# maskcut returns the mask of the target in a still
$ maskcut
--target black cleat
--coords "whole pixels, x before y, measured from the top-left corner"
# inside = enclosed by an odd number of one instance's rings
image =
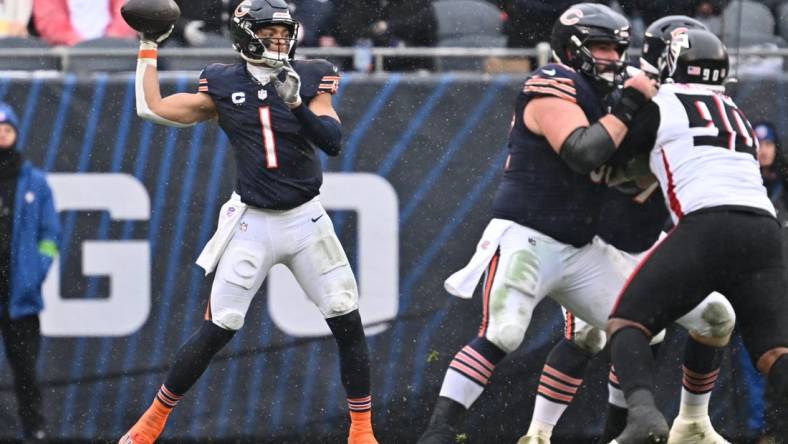
[[[668,442],[669,427],[664,417],[654,405],[637,405],[629,409],[627,419],[627,425],[624,430],[611,444],[663,444]]]
[[[417,442],[417,444],[456,444],[457,440],[457,430],[449,424],[441,423],[436,423],[434,424],[430,424],[427,429]]]

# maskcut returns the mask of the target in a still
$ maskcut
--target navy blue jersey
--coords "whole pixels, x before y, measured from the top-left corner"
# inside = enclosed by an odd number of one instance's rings
[[[201,72],[198,90],[211,96],[218,112],[218,123],[224,131],[234,149],[237,171],[235,190],[241,197],[243,202],[256,207],[270,209],[289,209],[301,205],[318,195],[322,180],[321,165],[313,144],[301,133],[301,124],[282,100],[271,83],[263,85],[251,76],[244,62],[233,64],[210,64]],[[324,60],[292,61],[292,66],[301,78],[300,96],[306,105],[319,93],[335,93],[339,80],[337,69],[331,63]]]
[[[669,214],[662,194],[656,183],[649,190],[641,190],[631,181],[620,186],[607,189],[600,213],[597,234],[607,242],[619,249],[631,253],[640,253],[651,247],[669,220]],[[651,128],[654,122],[659,123],[659,115],[654,113],[657,108],[653,102],[649,102],[637,115],[625,137],[616,152],[600,170],[607,168],[611,170],[625,169],[635,176],[651,173],[648,169],[648,153],[654,145],[655,131]],[[615,93],[610,95],[613,101],[620,95]]]
[[[597,234],[608,243],[621,250],[631,253],[640,253],[650,248],[658,238],[669,216],[662,194],[657,186],[647,190],[638,190],[633,185],[629,188],[609,188],[605,193],[605,198],[601,208],[598,224]]]
[[[510,220],[539,231],[559,241],[579,247],[589,242],[595,234],[597,217],[604,189],[603,185],[593,183],[588,176],[573,172],[551,147],[545,137],[532,133],[523,122],[523,111],[530,100],[539,97],[558,97],[575,103],[582,108],[590,123],[594,123],[606,114],[602,101],[585,78],[570,68],[560,64],[549,64],[533,72],[526,80],[516,100],[514,120],[509,139],[509,152],[502,179],[493,201],[493,217]]]

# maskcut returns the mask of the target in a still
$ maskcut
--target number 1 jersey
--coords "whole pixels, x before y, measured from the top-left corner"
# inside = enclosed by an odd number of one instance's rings
[[[317,196],[322,182],[322,168],[314,146],[302,133],[301,124],[278,95],[272,83],[268,82],[262,83],[252,76],[245,63],[231,64],[210,64],[200,74],[198,92],[210,94],[218,113],[218,123],[224,131],[233,147],[237,172],[235,191],[240,195],[243,202],[258,208],[282,210],[294,208]],[[305,107],[317,94],[328,93],[333,94],[337,89],[339,78],[336,68],[327,60],[292,61],[292,66],[301,78],[300,94]]]
[[[746,117],[730,98],[722,93],[706,88],[680,84],[663,84],[653,100],[659,109],[658,129],[649,161],[651,170],[659,181],[672,216],[675,222],[686,214],[705,208],[724,206],[736,206],[761,209],[775,216],[775,211],[764,188],[756,155],[758,141]]]

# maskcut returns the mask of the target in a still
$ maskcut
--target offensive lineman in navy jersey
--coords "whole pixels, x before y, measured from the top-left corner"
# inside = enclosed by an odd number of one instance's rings
[[[607,249],[617,260],[625,271],[633,269],[638,261],[654,244],[668,219],[668,212],[656,182],[642,164],[640,173],[625,167],[631,150],[649,142],[643,140],[643,128],[637,124],[631,128],[621,146],[605,166],[592,173],[592,179],[610,184],[600,211],[597,235],[612,247]],[[703,329],[691,331],[685,346],[680,411],[671,428],[670,440],[677,442],[696,442],[706,444],[727,443],[713,428],[708,413],[709,398],[721,364],[722,352],[735,322],[735,315],[729,303],[717,292],[706,301],[713,303],[699,305],[692,313],[698,315],[715,320],[707,325],[695,324]],[[605,332],[566,312],[565,338],[553,347],[543,369],[530,426],[527,434],[520,439],[519,444],[537,443],[548,444],[554,427],[574,397],[581,383],[590,358],[604,347],[606,340]],[[672,35],[687,29],[706,29],[705,25],[687,16],[666,16],[649,25],[644,36],[645,45],[641,57],[641,67],[656,79],[660,77],[661,60]],[[626,401],[614,371],[610,370],[608,414],[602,442],[608,442],[623,430],[626,419]],[[631,177],[648,175],[651,180],[630,181],[617,185],[621,180],[621,171],[629,169],[625,176]],[[662,333],[651,344],[661,342]],[[692,323],[680,322],[684,327]]]
[[[341,149],[340,121],[330,101],[340,79],[335,67],[325,60],[293,61],[298,24],[290,16],[285,0],[242,0],[230,21],[233,45],[245,61],[231,65],[209,64],[201,73],[197,93],[160,97],[156,66],[156,48],[170,33],[154,36],[142,35],[136,80],[137,112],[141,117],[165,125],[181,127],[216,118],[234,148],[238,176],[232,197],[221,209],[218,229],[196,262],[209,273],[216,270],[205,322],[180,349],[163,384],[149,409],[120,440],[120,444],[152,444],[160,434],[172,409],[203,373],[213,357],[243,325],[247,309],[271,267],[279,262],[289,268],[311,301],[319,308],[338,343],[342,383],[346,389],[351,420],[348,444],[376,444],[371,422],[370,370],[366,340],[358,308],[358,292],[354,275],[329,219],[318,198],[322,175],[316,147],[333,156]]]
[[[656,92],[654,83],[643,74],[628,80],[621,96],[608,115],[602,98],[613,89],[624,67],[623,61],[629,42],[629,23],[624,17],[603,5],[583,3],[573,6],[564,12],[553,28],[554,58],[559,62],[541,67],[527,78],[515,103],[514,124],[510,132],[509,149],[502,180],[493,202],[493,217],[486,229],[469,264],[446,280],[445,287],[452,295],[471,297],[485,269],[483,313],[479,334],[455,355],[447,371],[428,427],[418,444],[447,444],[455,442],[455,434],[465,412],[482,393],[498,363],[521,344],[536,305],[547,295],[597,325],[603,325],[620,283],[598,278],[616,274],[615,266],[592,241],[605,186],[590,181],[589,173],[613,154],[627,132],[632,117]]]

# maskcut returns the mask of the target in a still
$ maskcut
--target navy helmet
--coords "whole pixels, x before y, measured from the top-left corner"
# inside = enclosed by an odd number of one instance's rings
[[[552,30],[551,43],[554,59],[584,74],[603,86],[612,87],[625,68],[626,56],[626,51],[630,43],[630,24],[626,18],[605,5],[589,3],[579,3],[568,8],[555,23]],[[618,60],[596,60],[591,53],[589,45],[595,43],[615,43],[619,55]],[[599,70],[598,65],[612,65],[612,69]]]
[[[253,63],[261,63],[275,68],[280,67],[287,61],[293,58],[295,54],[299,23],[292,18],[287,3],[283,0],[243,0],[236,8],[230,21],[230,30],[234,49],[239,52],[242,58]],[[282,25],[288,28],[289,32],[288,43],[288,51],[284,53],[269,50],[270,40],[260,38],[255,34],[260,28],[272,25]]]

